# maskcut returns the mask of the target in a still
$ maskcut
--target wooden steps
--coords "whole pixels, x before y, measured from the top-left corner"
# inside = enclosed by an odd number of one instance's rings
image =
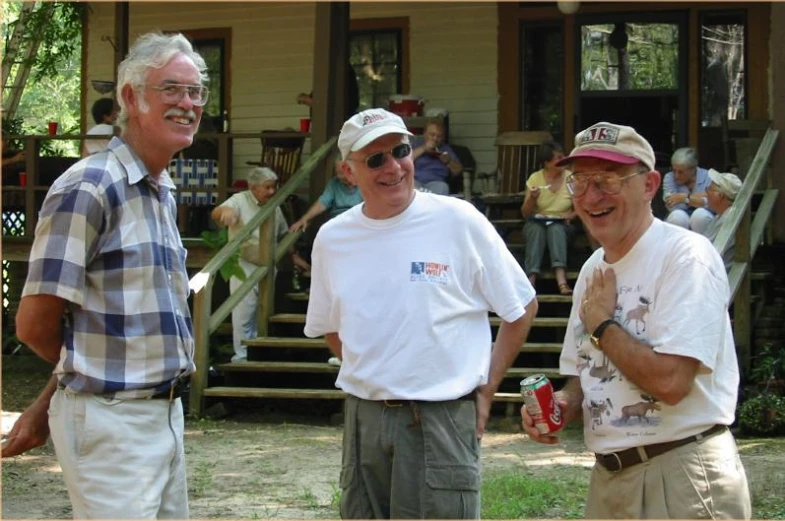
[[[269,322],[279,324],[305,324],[305,314],[295,313],[280,313],[270,317]],[[533,327],[566,327],[568,322],[568,318],[554,317],[536,317],[534,321]],[[498,327],[501,323],[501,318],[494,316],[488,319],[492,327]]]
[[[324,339],[320,338],[276,337],[262,337],[243,341],[244,345],[256,347],[288,349],[329,349]],[[521,346],[520,351],[526,353],[560,353],[562,344],[557,342],[550,343],[544,342],[528,342]]]
[[[572,303],[572,295],[567,296],[556,294],[538,294],[537,297],[539,303]],[[308,293],[302,292],[294,292],[285,294],[287,298],[293,301],[302,302],[307,302],[309,298]],[[556,279],[551,272],[550,277],[543,274],[537,277],[541,280]],[[577,277],[577,273],[573,278]]]
[[[346,393],[338,389],[310,389],[276,388],[236,387],[213,387],[205,389],[204,395],[208,397],[237,398],[294,399],[317,399],[342,400],[346,398]],[[519,393],[496,393],[494,397],[494,402],[522,403],[521,396]]]

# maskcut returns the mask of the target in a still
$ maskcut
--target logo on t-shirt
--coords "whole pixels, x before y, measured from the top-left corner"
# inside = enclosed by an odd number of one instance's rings
[[[448,281],[448,277],[447,273],[449,269],[449,265],[436,262],[412,262],[410,278],[411,281],[421,281],[435,283],[446,284]]]

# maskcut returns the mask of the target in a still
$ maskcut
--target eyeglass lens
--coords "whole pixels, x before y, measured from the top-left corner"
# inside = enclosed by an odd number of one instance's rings
[[[202,106],[206,104],[208,98],[209,92],[206,87],[197,85],[176,85],[172,84],[163,86],[158,88],[162,94],[165,102],[174,104],[179,103],[187,92],[192,103],[197,106]]]
[[[623,182],[629,178],[639,174],[642,172],[636,172],[623,176],[607,172],[598,172],[600,173],[572,175],[567,179],[567,186],[569,191],[573,197],[578,197],[583,195],[587,190],[590,182],[594,184],[599,190],[606,194],[610,195],[619,193]]]
[[[372,154],[365,159],[366,165],[371,169],[376,169],[382,167],[385,161],[386,152],[378,152],[373,154]],[[394,147],[390,152],[390,153],[394,159],[401,159],[408,156],[411,152],[411,146],[407,143],[403,143]]]

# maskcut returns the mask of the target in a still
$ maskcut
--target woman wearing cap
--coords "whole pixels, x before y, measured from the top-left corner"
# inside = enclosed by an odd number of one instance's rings
[[[703,234],[713,242],[716,238],[728,214],[727,210],[731,207],[741,188],[742,182],[737,176],[731,173],[721,173],[711,168],[708,173],[711,182],[705,194],[708,200],[708,207],[716,214],[716,218],[708,225]],[[735,235],[731,235],[731,239],[725,249],[720,252],[727,272],[734,257]]]
[[[550,256],[551,266],[554,270],[559,290],[562,295],[572,295],[572,290],[567,282],[566,273],[568,244],[571,233],[571,222],[575,217],[571,197],[567,189],[565,180],[569,172],[556,164],[565,157],[563,147],[554,141],[542,143],[538,151],[538,158],[543,168],[533,173],[527,181],[526,195],[521,208],[521,214],[526,220],[523,230],[525,241],[525,269],[533,286],[540,271],[543,258],[547,247]]]

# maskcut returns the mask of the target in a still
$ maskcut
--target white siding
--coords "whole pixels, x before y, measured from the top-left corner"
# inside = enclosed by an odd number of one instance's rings
[[[231,76],[231,129],[237,132],[254,132],[266,129],[298,128],[300,117],[308,117],[308,107],[296,104],[296,94],[312,90],[315,8],[314,3],[246,3],[214,2],[164,3],[132,2],[130,6],[130,38],[132,42],[140,34],[153,30],[175,30],[230,27],[232,31],[230,66]],[[351,6],[352,18],[409,16],[410,25],[410,91],[428,100],[426,107],[438,107],[450,110],[450,137],[452,142],[469,147],[478,163],[478,170],[487,171],[495,166],[496,156],[493,141],[497,131],[497,9],[495,4],[467,3],[356,3]],[[114,4],[91,3],[87,80],[112,78],[113,58],[111,44],[100,40],[102,36],[114,37]],[[261,144],[256,140],[240,140],[234,144],[234,163],[242,174],[247,160],[258,160]],[[87,100],[88,121],[90,105],[100,95],[90,88]]]

